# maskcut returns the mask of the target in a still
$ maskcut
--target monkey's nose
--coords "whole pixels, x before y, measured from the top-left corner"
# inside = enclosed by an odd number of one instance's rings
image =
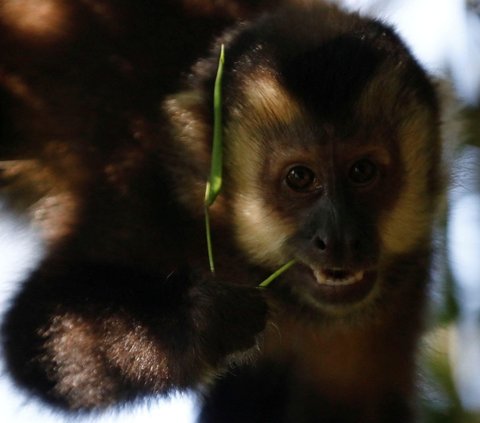
[[[362,254],[362,242],[359,238],[341,237],[330,237],[317,235],[313,240],[313,245],[324,264],[329,265],[338,265],[347,264],[352,260],[356,261]]]

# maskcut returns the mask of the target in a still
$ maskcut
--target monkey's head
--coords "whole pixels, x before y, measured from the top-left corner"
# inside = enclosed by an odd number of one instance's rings
[[[437,100],[432,84],[392,30],[377,22],[320,6],[298,11],[289,10],[248,25],[227,38],[224,86],[224,129],[225,155],[224,210],[231,222],[238,247],[252,263],[272,272],[293,258],[297,263],[270,287],[285,290],[297,301],[329,313],[343,313],[370,303],[385,291],[385,273],[390,263],[397,258],[428,250],[433,216],[439,184],[439,141]],[[191,141],[194,137],[183,124],[182,137]],[[201,69],[204,73],[208,66],[203,63]],[[206,124],[196,122],[197,129]],[[211,75],[215,66],[210,63]],[[211,87],[211,76],[206,86]]]

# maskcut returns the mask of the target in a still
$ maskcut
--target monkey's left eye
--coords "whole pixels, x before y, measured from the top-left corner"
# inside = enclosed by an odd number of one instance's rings
[[[349,177],[350,181],[357,185],[364,185],[368,184],[372,182],[377,178],[378,174],[378,169],[375,163],[368,159],[361,159],[353,164],[349,171]]]
[[[285,179],[287,186],[291,189],[297,192],[311,192],[316,190],[320,188],[317,177],[313,171],[309,168],[301,165],[297,165],[289,169]]]

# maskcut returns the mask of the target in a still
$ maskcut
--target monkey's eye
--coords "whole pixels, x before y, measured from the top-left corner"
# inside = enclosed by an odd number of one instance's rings
[[[349,178],[354,184],[359,185],[365,185],[370,183],[374,181],[378,174],[378,169],[375,163],[368,159],[361,159],[353,164],[349,171]]]
[[[314,172],[309,168],[300,164],[289,169],[285,179],[287,186],[291,189],[297,192],[310,192],[320,188],[318,181]]]

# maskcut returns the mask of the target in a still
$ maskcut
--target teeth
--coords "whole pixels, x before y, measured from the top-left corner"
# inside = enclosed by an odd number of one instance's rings
[[[338,286],[351,285],[360,281],[364,276],[364,271],[360,271],[355,273],[344,272],[346,276],[342,278],[335,278],[328,274],[324,271],[320,270],[321,271],[314,271],[314,275],[319,283],[332,286]]]

